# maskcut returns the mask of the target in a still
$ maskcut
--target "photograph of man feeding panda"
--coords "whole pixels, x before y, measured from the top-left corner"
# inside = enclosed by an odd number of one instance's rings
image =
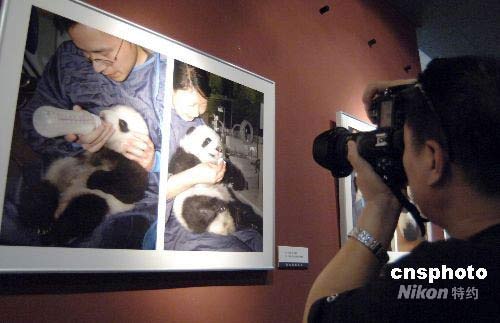
[[[31,16],[19,94],[0,232],[0,245],[116,249],[163,249],[156,245],[159,193],[162,129],[169,129],[161,124],[164,105],[167,58],[146,48],[88,26],[34,7]],[[169,178],[167,184],[167,208],[164,239],[164,250],[245,251],[262,251],[262,128],[260,124],[260,110],[263,99],[262,93],[176,60],[170,130]],[[198,92],[200,84],[205,88]]]
[[[159,172],[159,159],[161,148],[161,118],[163,109],[166,57],[130,42],[85,25],[34,7],[31,13],[20,86],[0,233],[0,244],[23,246],[140,249],[146,229],[157,219]]]

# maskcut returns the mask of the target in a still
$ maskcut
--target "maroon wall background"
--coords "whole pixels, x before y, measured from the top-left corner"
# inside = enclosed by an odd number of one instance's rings
[[[266,272],[119,274],[10,275],[0,277],[0,321],[77,321],[240,322],[300,322],[308,288],[319,271],[338,250],[339,242],[338,219],[334,182],[329,173],[314,163],[311,153],[312,141],[318,133],[328,128],[337,111],[342,110],[366,120],[361,103],[361,95],[365,85],[373,80],[415,77],[420,68],[414,28],[389,8],[377,1],[265,0],[261,1],[231,0],[206,1],[186,0],[173,1],[153,0],[88,0],[90,4],[273,80],[276,84],[276,245],[304,246],[309,248],[310,269],[301,271],[277,270]],[[318,10],[327,3],[332,9],[322,16]],[[370,49],[366,43],[375,37],[378,43]],[[402,69],[407,65],[413,66],[409,74]]]

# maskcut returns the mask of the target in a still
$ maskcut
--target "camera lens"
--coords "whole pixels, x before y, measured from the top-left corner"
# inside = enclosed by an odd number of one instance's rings
[[[336,127],[335,129],[329,130],[322,133],[315,138],[313,145],[313,157],[316,162],[323,167],[331,171],[334,177],[345,177],[352,173],[352,167],[347,159],[347,142],[352,135],[348,130],[342,127]]]

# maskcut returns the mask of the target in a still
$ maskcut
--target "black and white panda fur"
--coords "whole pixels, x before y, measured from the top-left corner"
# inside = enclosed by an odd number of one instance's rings
[[[181,225],[190,231],[197,233],[208,232],[223,235],[227,235],[244,228],[252,228],[262,234],[262,217],[253,211],[252,207],[240,201],[235,195],[233,190],[241,190],[246,188],[247,184],[241,171],[228,160],[226,160],[226,170],[223,180],[216,184],[198,184],[177,195],[174,200],[173,207],[174,214]],[[180,141],[179,146],[172,157],[169,166],[169,174],[175,174],[191,168],[200,163],[207,162],[218,163],[223,157],[221,142],[220,138],[214,130],[204,124],[196,127],[191,127]]]
[[[65,245],[74,239],[88,236],[107,216],[117,213],[131,210],[136,202],[143,198],[148,184],[148,172],[136,162],[128,159],[122,155],[124,142],[133,136],[133,132],[149,135],[147,126],[141,115],[135,110],[129,106],[117,105],[100,113],[100,118],[113,125],[115,131],[102,149],[95,153],[86,152],[78,156],[61,158],[52,162],[39,184],[34,187],[29,187],[22,192],[20,215],[25,224],[43,233],[45,238],[44,244],[51,245]]]

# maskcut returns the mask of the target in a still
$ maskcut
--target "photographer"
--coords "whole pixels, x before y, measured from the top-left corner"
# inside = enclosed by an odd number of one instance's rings
[[[447,230],[452,238],[445,241],[420,244],[410,255],[386,266],[379,247],[376,252],[362,243],[356,231],[317,277],[309,293],[305,308],[304,321],[315,322],[348,321],[438,321],[455,319],[461,321],[493,321],[499,318],[497,295],[499,286],[500,208],[500,119],[500,62],[495,59],[472,57],[434,59],[418,79],[419,96],[411,97],[405,106],[403,165],[414,201],[429,220]],[[349,140],[347,157],[357,174],[357,183],[365,198],[366,205],[356,225],[359,230],[367,232],[383,248],[388,248],[396,226],[401,207],[398,201],[367,161],[360,156],[355,142]],[[368,109],[373,99],[386,88],[403,83],[398,81],[373,84],[367,87],[362,100]],[[402,277],[403,268],[420,269],[427,276]],[[450,269],[436,279],[429,279],[430,274],[442,269]],[[442,291],[442,297],[437,298],[433,291]],[[469,270],[464,278],[460,268]]]

